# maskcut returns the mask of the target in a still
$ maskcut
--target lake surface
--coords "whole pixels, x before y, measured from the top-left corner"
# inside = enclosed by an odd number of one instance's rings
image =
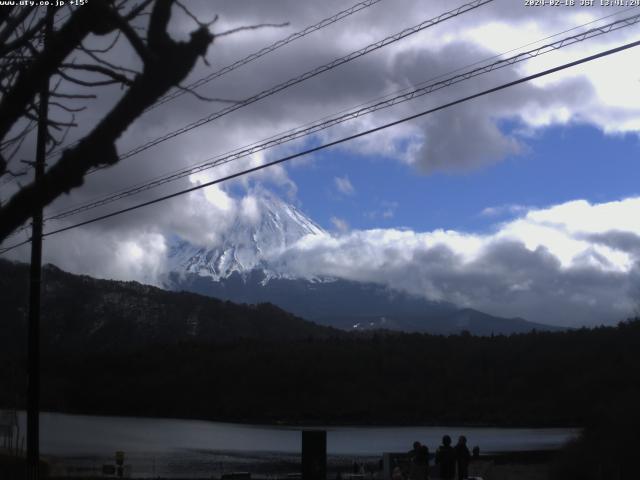
[[[248,463],[298,462],[301,445],[301,427],[289,427],[237,424],[192,420],[154,418],[114,417],[41,413],[41,452],[67,473],[87,474],[92,472],[105,463],[113,463],[114,451],[123,450],[135,476],[170,475],[186,478],[199,476],[208,477],[214,472],[233,470]],[[402,452],[410,450],[413,441],[420,440],[434,452],[444,434],[449,434],[455,440],[458,435],[466,434],[470,448],[478,444],[482,453],[509,451],[556,449],[579,432],[575,429],[516,429],[471,427],[327,427],[327,453],[339,460],[378,457],[384,452]],[[26,432],[26,419],[24,413],[20,414],[21,432]]]

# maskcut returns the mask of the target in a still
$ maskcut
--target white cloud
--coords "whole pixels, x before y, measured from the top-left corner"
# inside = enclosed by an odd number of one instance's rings
[[[67,207],[212,157],[387,94],[422,82],[507,50],[613,13],[611,8],[597,6],[538,9],[524,8],[520,2],[494,2],[372,53],[262,101],[192,130],[88,179],[83,187],[57,202],[55,209]],[[636,64],[637,51],[631,50],[536,82],[503,92],[345,144],[340,148],[374,157],[382,155],[415,165],[421,172],[460,172],[493,164],[527,149],[523,135],[502,132],[500,122],[513,119],[523,124],[519,131],[575,122],[589,123],[607,132],[640,132],[640,96],[632,94],[640,89]],[[291,44],[278,53],[248,64],[202,88],[200,94],[243,99],[285,80],[452,8],[449,1],[400,0],[378,4]],[[289,21],[291,26],[281,29],[261,29],[250,35],[240,34],[217,40],[208,52],[209,65],[200,61],[188,80],[196,80],[274,41],[345,8],[343,2],[332,0],[311,3],[275,0],[266,4],[258,0],[243,2],[223,2],[212,7],[211,2],[193,2],[194,13],[205,19],[220,14],[216,29],[252,23]],[[362,117],[318,134],[319,141],[342,137],[497,84],[631,39],[635,26],[557,52],[434,93],[416,101]],[[142,116],[119,140],[118,147],[121,153],[224,107],[185,95]],[[123,94],[118,88],[105,88],[85,112],[78,112],[77,122],[85,132]],[[296,142],[233,164],[253,166],[284,153],[293,153],[302,143]],[[275,167],[251,177],[287,184],[294,196],[296,188],[283,167]],[[171,31],[182,38],[195,27],[192,21],[175,8]],[[132,67],[137,62],[123,39],[109,57]],[[158,189],[137,197],[144,200],[163,190]],[[228,165],[213,170],[220,174],[234,169]],[[615,16],[582,29],[610,22]]]
[[[421,233],[396,230],[349,231],[345,220],[335,217],[333,224],[343,235],[297,246],[285,260],[302,271],[312,269],[356,279],[373,280],[509,315],[525,315],[541,321],[572,323],[581,315],[590,322],[622,312],[634,301],[626,292],[637,280],[638,236],[640,232],[637,198],[596,205],[578,201],[543,209],[523,210],[507,207],[509,213],[522,215],[487,236],[445,231]],[[520,45],[614,12],[609,7],[529,9],[520,2],[504,1],[493,3],[335,69],[253,105],[198,128],[88,177],[84,185],[58,200],[47,212],[57,211],[231,151],[399,89],[404,89]],[[375,158],[384,156],[409,164],[421,172],[463,172],[488,166],[527,150],[526,135],[554,125],[589,124],[607,133],[640,132],[640,87],[636,49],[489,96],[342,145],[342,150]],[[46,258],[74,272],[114,278],[150,279],[162,268],[163,240],[178,235],[198,245],[214,245],[238,218],[249,221],[258,217],[252,191],[256,183],[279,186],[295,198],[297,187],[281,165],[232,181],[233,187],[244,187],[243,199],[233,198],[230,186],[213,186],[183,197],[46,240]],[[289,45],[278,53],[249,64],[199,90],[205,96],[244,98],[451,8],[450,1],[400,0],[381,3]],[[197,15],[206,19],[219,12],[221,19],[216,28],[289,20],[290,26],[217,39],[208,54],[209,65],[201,61],[188,80],[194,80],[342,9],[344,1],[302,2],[291,0],[235,2],[192,2]],[[322,132],[311,143],[334,139],[415,113],[527,74],[621,44],[638,36],[635,26],[481,77]],[[120,153],[210,114],[222,106],[185,95],[144,115],[117,141]],[[113,207],[124,207],[249,168],[297,151],[304,142],[298,141],[227,164],[121,201]],[[106,88],[75,120],[86,132],[122,94],[118,88]],[[129,67],[133,57],[123,38],[110,60],[121,60]],[[184,37],[194,26],[190,18],[174,20],[172,29]],[[395,206],[371,205],[376,220],[395,215]],[[355,189],[347,177],[336,177],[336,187],[352,193]],[[505,120],[519,124],[516,132],[506,132],[501,126]],[[497,214],[502,207],[485,208],[485,215]],[[35,142],[25,142],[26,159]]]
[[[166,239],[160,232],[152,231],[109,232],[85,229],[70,235],[62,235],[48,239],[43,246],[46,261],[73,273],[90,275],[94,277],[121,280],[136,280],[141,282],[160,286],[164,274],[167,251]],[[27,257],[27,249],[15,253],[13,257],[24,261]]]
[[[569,202],[547,208],[530,210],[518,218],[500,225],[494,233],[478,234],[439,230],[421,233],[408,230],[382,229],[354,231],[332,238],[314,237],[305,238],[281,258],[281,268],[306,276],[328,275],[359,281],[376,282],[434,299],[446,300],[504,316],[522,316],[531,320],[562,325],[578,325],[616,322],[632,314],[640,299],[640,198],[629,198],[624,200],[593,205],[583,201]],[[593,223],[599,218],[606,218],[604,226]]]
[[[91,180],[69,200],[77,202],[192,164],[308,122],[441,75],[477,61],[611,13],[611,7],[532,9],[495,2],[426,30],[303,83],[280,94],[195,129],[100,174],[100,180]],[[422,172],[463,171],[495,163],[526,148],[522,138],[500,131],[501,120],[522,121],[523,129],[585,121],[607,132],[640,131],[640,103],[632,93],[640,88],[635,67],[637,53],[632,50],[549,78],[544,81],[495,94],[486,100],[479,100],[345,144],[342,148],[372,156],[384,155],[416,165]],[[253,62],[200,89],[204,95],[243,99],[285,80],[451,8],[449,1],[400,0],[396,2],[383,2],[291,44],[278,53]],[[204,19],[220,13],[219,30],[227,26],[288,20],[291,26],[281,29],[260,29],[251,35],[240,34],[215,41],[208,54],[211,65],[200,62],[189,77],[193,81],[309,24],[345,8],[338,0],[310,3],[275,0],[268,3],[249,0],[243,8],[227,1],[213,7],[209,2],[194,2],[193,10]],[[335,138],[368,128],[514,78],[633,38],[635,26],[527,62],[438,91],[419,100],[363,117],[319,134],[320,141]],[[184,96],[142,116],[117,143],[121,152],[208,115],[224,106]],[[77,116],[82,129],[89,128],[122,92],[117,89],[105,89],[98,101]],[[193,22],[176,10],[171,29],[182,37],[195,27]],[[124,40],[113,55],[129,63],[134,56]],[[287,181],[283,168],[275,168],[283,181]],[[62,199],[57,207],[68,205],[71,201]],[[292,152],[291,144],[278,150]],[[613,17],[586,28],[612,21]]]
[[[507,214],[516,214],[524,212],[529,209],[523,205],[513,204],[506,204],[508,205],[503,205],[491,207],[487,207],[483,209],[480,213],[481,216],[493,217],[500,216]]]
[[[258,200],[253,196],[248,195],[243,198],[241,202],[241,215],[245,218],[250,222],[255,224],[260,220],[261,216],[260,206]]]
[[[344,177],[334,177],[334,184],[337,190],[341,193],[345,195],[355,195],[355,190],[347,175],[344,176]]]
[[[394,218],[396,211],[399,207],[399,203],[394,201],[380,201],[379,204],[379,208],[374,210],[370,210],[363,213],[364,217],[365,217],[371,220],[378,220],[376,219],[388,220]]]
[[[332,216],[330,219],[331,222],[338,231],[343,233],[348,231],[349,229],[349,225],[347,221],[343,219],[338,217]]]
[[[494,232],[482,234],[440,229],[427,232],[393,229],[351,230],[344,219],[332,216],[331,221],[337,230],[333,235],[309,235],[272,259],[285,272],[308,277],[328,276],[383,284],[436,300],[444,300],[507,317],[519,316],[544,323],[573,326],[616,322],[633,314],[640,301],[640,197],[595,204],[580,200],[524,211],[516,218],[495,226]],[[197,238],[210,247],[237,222],[254,222],[260,210],[260,191],[250,191],[231,203],[233,210],[217,210],[202,192],[198,192],[201,208],[189,213],[189,219],[184,225],[177,222],[178,215],[170,215],[166,223],[154,229],[138,226],[117,229],[110,225],[93,227],[46,238],[44,251],[46,260],[74,273],[83,273],[102,278],[134,279],[148,283],[161,284],[166,268],[167,247],[173,231],[193,242]],[[13,252],[13,258],[27,259],[25,249]],[[192,228],[193,217],[203,223],[200,229]],[[204,238],[201,233],[208,229],[212,238]]]

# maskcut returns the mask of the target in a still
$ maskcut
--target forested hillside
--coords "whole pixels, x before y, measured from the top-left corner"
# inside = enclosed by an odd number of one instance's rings
[[[42,325],[42,346],[46,350],[77,352],[81,350],[111,352],[142,348],[153,344],[162,345],[191,340],[220,343],[243,338],[295,340],[312,336],[320,338],[338,335],[339,331],[305,321],[268,303],[253,305],[241,305],[187,292],[172,292],[139,283],[95,279],[87,276],[69,274],[49,264],[43,268]],[[0,260],[0,303],[2,307],[2,320],[0,324],[0,349],[18,353],[26,347],[26,338],[28,286],[28,265]]]
[[[640,401],[640,320],[613,327],[553,333],[533,333],[506,337],[440,336],[378,333],[369,338],[352,337],[296,340],[240,340],[223,344],[188,343],[150,346],[133,352],[67,353],[49,351],[43,361],[43,409],[93,413],[185,417],[260,422],[374,423],[474,424],[552,426],[583,425],[602,412],[617,408],[620,402]],[[19,361],[3,356],[1,374],[3,385],[12,371],[20,379],[24,373]],[[11,400],[4,389],[0,394],[4,404]]]

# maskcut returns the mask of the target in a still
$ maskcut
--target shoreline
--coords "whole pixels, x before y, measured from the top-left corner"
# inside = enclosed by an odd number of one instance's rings
[[[305,421],[273,420],[242,418],[228,418],[177,416],[162,416],[139,414],[115,413],[107,413],[65,410],[41,410],[39,414],[67,415],[131,419],[158,419],[165,420],[198,421],[227,424],[252,426],[279,427],[285,429],[298,429],[307,427],[311,429],[323,427],[338,428],[361,428],[426,427],[459,428],[486,428],[543,430],[562,429],[573,429],[582,430],[584,426],[571,424],[569,421],[565,424],[545,424],[503,423],[469,422],[441,422],[431,421],[427,422],[415,421],[396,422],[392,421],[368,422],[338,422],[313,420]],[[0,406],[0,411],[14,409],[10,407]],[[25,414],[26,409],[18,409],[19,413]]]
[[[157,470],[154,462],[153,471],[149,467],[134,463],[129,464],[130,478],[138,479],[175,480],[181,479],[198,480],[220,480],[224,474],[246,472],[255,480],[297,479],[301,469],[299,456],[287,456],[280,458],[266,458],[250,457],[231,464],[192,465],[193,469],[189,471],[178,471],[164,468],[160,463]],[[470,468],[470,475],[479,475],[488,480],[498,478],[506,480],[545,480],[555,459],[556,451],[530,451],[517,454],[484,455],[472,461]],[[358,457],[354,458],[343,456],[328,456],[327,461],[327,479],[331,480],[355,478],[359,480],[384,480],[377,456]],[[52,480],[97,480],[104,477],[100,472],[100,461],[89,464],[64,467],[51,459],[45,459],[42,466],[50,475],[43,477]],[[364,465],[365,474],[352,474],[352,463],[355,459]],[[0,474],[6,463],[7,457],[0,456]],[[437,468],[432,462],[430,470],[433,478]],[[14,467],[20,468],[14,461]],[[12,472],[19,473],[19,469]]]

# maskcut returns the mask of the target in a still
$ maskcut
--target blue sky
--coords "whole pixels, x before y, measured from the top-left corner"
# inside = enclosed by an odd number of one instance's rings
[[[487,208],[515,205],[540,208],[578,199],[599,203],[640,195],[640,141],[635,133],[607,135],[597,128],[586,125],[544,127],[532,137],[523,138],[527,148],[523,153],[510,156],[498,164],[462,174],[422,174],[413,167],[385,157],[358,156],[335,149],[316,154],[313,163],[287,169],[299,188],[298,196],[302,209],[326,229],[335,229],[330,217],[341,217],[354,229],[404,227],[419,231],[428,231],[440,228],[474,232],[490,231],[496,223],[523,212],[501,209],[493,215],[481,213]],[[348,178],[354,190],[351,194],[340,193],[334,180],[338,178]],[[502,125],[505,130],[514,129],[515,125]]]
[[[214,248],[240,223],[250,230],[261,219],[262,192],[273,190],[298,207],[329,232],[283,245],[276,258],[300,276],[326,275],[360,281],[371,281],[436,300],[440,299],[496,314],[564,325],[614,323],[633,313],[640,304],[640,47],[495,93],[384,131],[342,148],[327,150],[294,165],[271,167],[247,180],[212,186],[173,200],[46,239],[45,259],[70,271],[108,278],[133,279],[161,285],[170,241],[177,236],[199,247]],[[404,91],[439,75],[443,77],[579,33],[636,15],[640,10],[599,6],[527,8],[519,1],[495,0],[296,85],[171,139],[87,178],[85,184],[57,200],[48,210],[58,212],[300,127],[395,92]],[[448,0],[384,0],[197,88],[203,96],[230,99],[247,98],[465,3]],[[346,8],[345,1],[248,0],[241,2],[191,2],[199,18],[221,17],[213,28],[221,31],[243,25],[289,21],[286,27],[257,29],[219,38],[187,80],[188,84]],[[307,141],[309,146],[347,136],[537,72],[640,39],[640,22],[625,28],[484,74],[402,104],[340,124]],[[224,106],[185,95],[142,116],[117,142],[121,153],[207,117]],[[101,208],[99,214],[229,175],[304,148],[299,144],[249,156]],[[122,94],[122,89],[105,88],[86,111],[78,112],[78,125],[68,140],[80,138]],[[172,32],[186,39],[195,26],[192,19],[177,10],[172,14]],[[138,66],[125,37],[118,42],[119,58],[131,60],[130,69]],[[50,224],[61,228],[79,219],[72,217]],[[28,250],[15,251],[15,258],[28,259]]]

